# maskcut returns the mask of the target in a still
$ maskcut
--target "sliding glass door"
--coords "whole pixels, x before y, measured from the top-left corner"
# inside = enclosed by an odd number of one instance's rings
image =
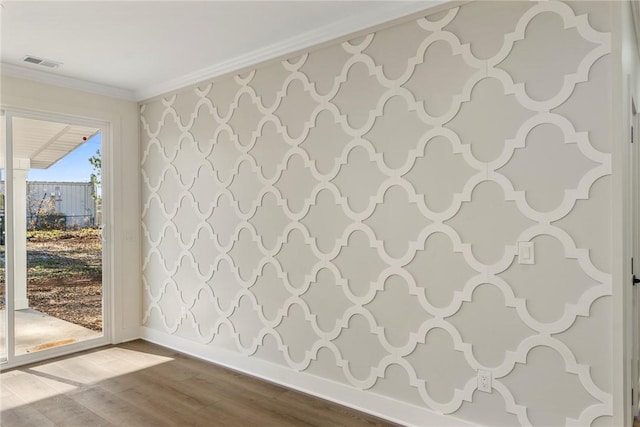
[[[8,320],[6,302],[6,266],[5,225],[6,221],[5,210],[5,185],[1,185],[0,188],[0,363],[6,363],[8,358],[8,339],[7,332]],[[5,132],[0,133],[0,182],[6,183],[5,158],[6,160],[5,139]],[[0,115],[0,126],[4,131],[5,127],[5,115],[3,111]]]
[[[0,284],[0,338],[0,368],[15,366],[109,343],[108,301],[109,280],[105,280],[108,260],[105,249],[102,208],[109,203],[104,199],[102,166],[108,159],[102,159],[103,145],[108,129],[106,124],[89,120],[28,112],[4,110],[2,120],[2,158],[0,176],[0,225],[3,229],[0,262],[2,277]]]

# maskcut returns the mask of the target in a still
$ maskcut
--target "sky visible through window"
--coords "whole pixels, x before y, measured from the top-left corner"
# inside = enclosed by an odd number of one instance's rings
[[[51,166],[47,169],[30,169],[28,176],[28,181],[46,181],[69,182],[90,182],[90,177],[93,170],[91,165],[88,159],[94,155],[97,150],[101,148],[101,134],[99,133]]]

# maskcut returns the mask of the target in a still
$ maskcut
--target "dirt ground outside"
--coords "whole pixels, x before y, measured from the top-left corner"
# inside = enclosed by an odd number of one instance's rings
[[[90,329],[98,331],[102,330],[102,257],[100,230],[92,229],[31,231],[27,235],[27,295],[30,307],[36,310]],[[0,276],[0,308],[4,308],[4,270]]]

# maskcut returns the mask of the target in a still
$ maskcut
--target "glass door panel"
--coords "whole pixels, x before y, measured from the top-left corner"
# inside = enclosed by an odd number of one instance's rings
[[[104,318],[104,310],[101,168],[102,137],[107,128],[102,124],[82,119],[48,119],[36,114],[7,111],[2,123],[3,145],[0,149],[0,361],[10,367],[108,343],[104,328],[109,323]]]
[[[6,158],[5,145],[5,117],[3,113],[0,117],[0,128],[2,131],[0,135],[0,363],[6,362],[8,349],[7,340],[7,323],[6,292],[6,279],[5,275],[6,271],[6,267],[5,235],[5,168],[4,159]]]

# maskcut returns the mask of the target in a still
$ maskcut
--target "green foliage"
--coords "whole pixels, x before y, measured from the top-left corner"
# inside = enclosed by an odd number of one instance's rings
[[[95,155],[89,158],[88,160],[91,165],[93,170],[90,176],[90,181],[94,186],[95,190],[92,196],[99,204],[101,201],[101,193],[99,189],[101,185],[101,170],[102,166],[101,161],[101,153],[98,148]]]

